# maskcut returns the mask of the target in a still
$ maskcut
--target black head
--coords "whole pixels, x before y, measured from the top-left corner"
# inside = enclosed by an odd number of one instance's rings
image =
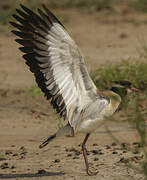
[[[126,80],[123,80],[119,81],[113,81],[113,85],[111,89],[109,89],[118,94],[122,97],[126,96],[126,95],[131,93],[133,91],[137,91],[137,89],[133,87],[131,82]]]
[[[118,85],[122,85],[120,86],[131,88],[132,84],[130,81],[124,80],[120,80],[122,81],[114,81],[112,82]]]

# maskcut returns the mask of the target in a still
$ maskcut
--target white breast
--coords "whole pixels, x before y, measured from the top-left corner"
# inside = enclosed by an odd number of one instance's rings
[[[105,119],[112,115],[115,112],[119,105],[119,103],[118,103],[114,106],[112,106],[111,100],[110,103],[100,112],[96,118],[92,119],[88,118],[90,119],[84,119],[80,125],[77,130],[77,132],[82,133],[91,133],[95,131],[97,129],[102,125],[103,125]]]

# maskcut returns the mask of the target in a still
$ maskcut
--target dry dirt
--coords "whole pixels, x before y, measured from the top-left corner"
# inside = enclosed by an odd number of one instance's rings
[[[136,131],[128,124],[111,122],[107,125],[111,129],[114,136],[118,138],[122,146],[116,143],[103,126],[92,134],[87,144],[87,149],[89,152],[89,160],[92,170],[99,171],[97,175],[92,177],[88,177],[85,172],[84,161],[81,152],[80,143],[83,141],[84,135],[78,135],[74,138],[60,138],[53,141],[44,149],[37,148],[45,138],[56,131],[58,122],[58,117],[43,96],[31,97],[26,88],[35,84],[33,76],[29,71],[21,57],[21,54],[18,49],[18,45],[14,42],[15,37],[4,26],[5,32],[0,32],[0,121],[0,172],[5,178],[20,179],[24,176],[24,180],[35,179],[48,180],[46,179],[54,180],[52,179],[82,180],[94,179],[103,180],[122,180],[126,179],[141,180],[145,179],[143,175],[134,169],[130,168],[126,165],[129,162],[136,166],[142,161],[143,157],[142,153],[135,149],[139,146]],[[64,15],[69,20],[64,24],[70,33],[80,47],[85,57],[89,72],[90,71],[105,63],[109,60],[109,62],[116,63],[122,59],[129,58],[130,61],[135,58],[139,57],[138,51],[143,44],[147,44],[147,25],[144,23],[133,23],[136,22],[145,21],[146,15],[136,15],[136,14],[120,16],[105,16],[104,14],[80,12],[68,10],[65,11],[61,10],[57,12]],[[121,116],[121,112],[115,115],[119,119]],[[132,22],[126,20],[133,18]],[[133,151],[128,150],[131,147]],[[32,177],[34,176],[43,176],[41,177]]]

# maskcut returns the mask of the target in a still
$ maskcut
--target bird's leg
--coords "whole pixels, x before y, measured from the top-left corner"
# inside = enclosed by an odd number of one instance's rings
[[[89,165],[88,161],[87,154],[85,146],[89,136],[90,136],[90,133],[86,134],[86,136],[82,144],[82,149],[85,162],[87,174],[90,176],[95,175],[99,172],[91,172],[89,169]]]

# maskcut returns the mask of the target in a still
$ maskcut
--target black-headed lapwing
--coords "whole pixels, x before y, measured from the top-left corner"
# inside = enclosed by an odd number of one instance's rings
[[[64,27],[60,22],[44,4],[43,6],[44,12],[40,9],[38,9],[38,15],[23,5],[20,5],[23,10],[17,9],[16,10],[19,15],[14,14],[13,17],[20,23],[10,22],[17,30],[11,31],[20,38],[15,41],[22,45],[19,49],[24,53],[23,57],[26,61],[26,63],[30,68],[31,72],[33,72],[38,85],[44,93],[47,99],[50,99],[50,102],[59,114],[67,121],[67,125],[59,129],[55,134],[51,136],[39,146],[42,148],[48,144],[53,139],[58,136],[70,134],[74,136],[77,133],[81,132],[87,134],[82,144],[82,149],[86,167],[87,175],[93,175],[97,172],[90,172],[85,146],[86,142],[90,134],[96,130],[104,119],[114,113],[118,107],[121,101],[121,95],[123,92],[126,96],[128,90],[131,91],[135,90],[129,81],[114,82],[115,84],[110,90],[101,94],[97,89],[90,77],[84,62],[84,59],[80,52],[79,48],[69,35]]]

